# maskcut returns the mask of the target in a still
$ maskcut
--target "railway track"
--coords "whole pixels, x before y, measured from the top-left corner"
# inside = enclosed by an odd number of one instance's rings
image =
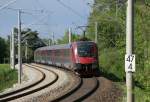
[[[90,78],[82,78],[80,83],[78,87],[74,90],[67,94],[55,100],[52,101],[54,102],[58,102],[56,101],[63,102],[80,102],[87,98],[96,91],[96,90],[99,86],[99,81],[94,77]]]
[[[39,102],[43,101],[44,102],[50,102],[48,101],[57,102],[57,101],[64,102],[79,102],[84,100],[91,96],[97,89],[99,86],[99,82],[96,77],[85,78],[81,78],[74,74],[73,74],[69,71],[57,68],[50,68],[50,66],[41,65],[37,64],[25,64],[26,67],[29,67],[37,71],[38,75],[40,76],[38,80],[37,80],[31,84],[21,88],[17,89],[13,91],[8,92],[4,94],[0,94],[0,102],[10,101],[15,102],[26,102],[24,101],[32,102],[34,101]],[[62,71],[64,73],[59,73]],[[53,69],[55,70],[52,70]]]
[[[69,72],[69,71],[57,69],[58,68],[53,68],[49,66],[40,65],[36,64],[24,64],[25,66],[29,68],[34,69],[34,70],[39,76],[38,80],[37,80],[31,84],[19,88],[11,91],[5,92],[7,93],[0,94],[0,102],[4,102],[8,101],[15,102],[34,102],[32,101],[41,102],[45,102],[52,101],[60,97],[69,92],[70,92],[78,87],[78,81],[80,81],[80,78],[76,76],[72,73]]]
[[[40,80],[39,80],[36,82],[29,85],[16,90],[5,93],[0,95],[0,100],[1,102],[10,101],[14,100],[27,95],[31,94],[43,89],[48,86],[52,85],[54,83],[58,80],[58,76],[55,72],[45,69],[33,67],[30,65],[25,64],[27,65],[25,66],[32,68],[36,71],[38,71],[39,76],[41,76]],[[53,79],[51,80],[49,80],[50,77],[51,79],[53,75]]]
[[[80,86],[82,82],[81,78],[80,77],[76,75],[72,72],[69,70],[64,69],[60,68],[62,69],[56,67],[54,68],[59,70],[57,71],[63,71],[67,72],[70,79],[68,83],[66,81],[66,84],[62,87],[65,87],[59,90],[60,89],[55,89],[55,87],[53,91],[52,89],[53,93],[52,95],[51,93],[51,98],[50,96],[47,102],[53,102],[54,100],[54,102],[59,100],[67,96],[71,93],[75,92]],[[41,66],[45,68],[49,68],[49,66],[37,64],[31,64],[38,67],[42,67]],[[54,98],[53,96],[54,94]],[[71,80],[72,79],[74,80]]]
[[[57,97],[53,99],[52,99],[48,101],[55,102],[80,102],[87,98],[96,91],[99,86],[99,81],[96,77],[82,78],[78,77],[79,78],[81,79],[78,81],[73,85],[75,87],[71,87],[71,89],[65,92],[61,95],[60,95]],[[74,77],[77,77],[77,76],[76,74]],[[63,70],[62,68],[61,70]]]
[[[37,101],[39,102],[43,101],[44,102],[83,102],[81,101],[88,102],[115,102],[119,100],[118,96],[122,95],[121,94],[120,90],[109,80],[103,77],[96,77],[82,78],[78,78],[80,77],[74,79],[76,80],[78,79],[78,81],[71,82],[72,84],[70,88],[71,89],[67,88],[65,91],[61,89],[59,90],[53,90],[54,94],[53,92],[52,98],[51,96],[47,101],[39,100]],[[69,86],[69,84],[65,84],[68,86]],[[58,93],[62,93],[58,95],[57,95]],[[58,69],[60,70],[59,67]],[[73,76],[76,77],[78,76]],[[70,79],[69,81],[71,81]],[[57,97],[54,97],[55,96]]]
[[[32,73],[32,72],[35,72],[36,73],[35,78],[37,75],[39,75],[36,80],[33,81],[32,79],[32,84],[31,81],[26,82],[25,85],[19,85],[19,87],[13,89],[8,91],[7,91],[0,94],[0,99],[21,91],[20,92],[31,87],[33,87],[35,85],[41,82],[41,81],[43,81],[45,77],[45,74],[42,72],[40,70],[33,68],[30,69],[31,71],[28,71],[28,74],[30,72]],[[32,70],[31,69],[32,69]]]

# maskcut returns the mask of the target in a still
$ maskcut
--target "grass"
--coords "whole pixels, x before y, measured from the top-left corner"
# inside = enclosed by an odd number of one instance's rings
[[[150,102],[150,91],[141,89],[141,88],[135,86],[134,91],[134,98],[135,102]],[[123,95],[122,102],[126,102],[126,85],[124,84],[120,84],[118,83],[121,88],[123,91]]]
[[[150,102],[150,91],[141,89],[137,87],[135,87],[135,102]]]
[[[4,91],[4,89],[12,87],[13,84],[17,82],[17,71],[15,70],[10,69],[10,66],[7,64],[0,64],[0,92]]]

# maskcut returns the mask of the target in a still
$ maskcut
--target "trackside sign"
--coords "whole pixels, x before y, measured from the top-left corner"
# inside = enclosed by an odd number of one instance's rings
[[[135,54],[129,55],[130,54],[126,54],[125,57],[125,72],[135,72]]]

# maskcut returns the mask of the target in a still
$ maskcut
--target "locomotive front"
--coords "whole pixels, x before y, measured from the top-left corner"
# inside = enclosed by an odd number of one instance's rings
[[[97,71],[98,65],[98,55],[97,46],[94,42],[80,41],[82,42],[78,42],[76,43],[75,54],[75,58],[76,62],[75,67],[76,65],[76,71],[80,74],[91,74],[95,73],[96,69]]]

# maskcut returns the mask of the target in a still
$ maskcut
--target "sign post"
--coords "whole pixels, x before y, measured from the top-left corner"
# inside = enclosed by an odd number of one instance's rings
[[[133,16],[134,12],[133,14],[134,9],[133,11],[134,7],[134,0],[128,0],[127,3],[127,9],[126,24],[126,48],[125,63],[126,78],[127,94],[127,102],[134,102],[133,84],[133,72],[135,72],[135,55],[133,55],[133,46],[134,44],[133,45],[134,38],[133,40],[134,36],[134,29],[133,31],[134,25],[134,18]]]

